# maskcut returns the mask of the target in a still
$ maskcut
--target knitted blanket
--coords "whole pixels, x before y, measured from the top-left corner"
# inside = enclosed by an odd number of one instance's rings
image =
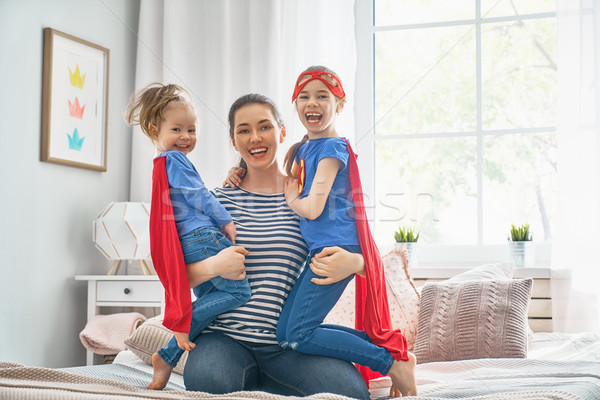
[[[89,320],[79,336],[84,347],[89,350],[97,354],[107,355],[116,354],[126,349],[124,340],[130,336],[138,325],[142,323],[146,320],[145,316],[136,312],[129,313],[120,313],[108,315],[98,315]]]
[[[304,397],[284,396],[257,391],[253,392],[248,391],[217,395],[206,393],[181,390],[168,390],[158,391],[142,388],[112,380],[93,377],[55,369],[28,367],[13,363],[0,361],[0,399],[23,400],[37,400],[41,399],[64,400],[97,400],[170,399],[176,400],[199,399],[232,400],[252,399],[275,400],[353,400],[348,397],[327,393]],[[107,365],[86,367],[91,371],[98,367],[128,368],[120,365]]]
[[[598,362],[556,362],[521,359],[482,359],[453,362],[422,364],[417,366],[417,377],[419,389],[422,395],[418,397],[404,397],[405,400],[429,400],[452,399],[479,400],[597,400],[600,396],[600,370]],[[135,369],[122,365],[108,365],[85,367],[86,375],[55,369],[28,367],[13,363],[0,362],[0,398],[20,400],[47,399],[63,400],[180,399],[214,399],[315,400],[351,400],[347,397],[326,393],[301,398],[277,395],[263,392],[237,392],[219,395],[181,390],[154,391],[140,387],[151,379],[150,374],[142,384],[129,377],[136,375]],[[387,398],[390,389],[384,387],[379,390],[371,390],[373,400]],[[114,377],[121,376],[126,378],[103,379],[96,376],[108,376],[98,372],[110,368]]]

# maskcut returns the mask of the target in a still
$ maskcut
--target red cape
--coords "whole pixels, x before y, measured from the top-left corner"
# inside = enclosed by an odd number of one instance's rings
[[[175,223],[173,210],[169,192],[169,186],[166,169],[166,156],[161,156],[154,159],[154,164],[152,182],[152,195],[150,217],[150,248],[154,268],[165,290],[165,309],[163,325],[173,331],[189,333],[192,315],[191,311],[192,307],[190,288],[180,242]]]
[[[356,290],[355,309],[355,328],[366,332],[374,344],[386,348],[396,360],[408,361],[407,342],[405,337],[399,329],[393,330],[389,310],[384,269],[382,258],[371,233],[365,210],[362,188],[356,160],[357,156],[353,151],[348,141],[345,139],[349,156],[349,173],[355,212],[355,217],[360,246],[365,262],[366,279],[357,275],[355,279]],[[381,375],[364,366],[357,367],[368,385],[369,380],[381,377]]]

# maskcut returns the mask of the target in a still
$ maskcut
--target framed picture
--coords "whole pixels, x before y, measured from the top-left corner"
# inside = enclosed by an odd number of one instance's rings
[[[44,28],[44,35],[41,152],[41,161],[61,164],[100,171],[107,171],[107,129],[109,50],[105,48],[50,28]]]

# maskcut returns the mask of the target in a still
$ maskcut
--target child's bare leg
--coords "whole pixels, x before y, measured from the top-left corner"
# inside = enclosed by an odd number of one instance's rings
[[[152,357],[153,373],[153,377],[151,382],[148,386],[149,389],[156,390],[160,390],[164,388],[167,384],[171,373],[173,368],[163,360],[158,353],[154,353]]]
[[[193,350],[196,346],[194,343],[189,340],[189,335],[188,333],[180,332],[173,332],[174,335],[177,341],[178,346],[182,349],[188,351],[189,351]]]
[[[414,354],[408,352],[408,361],[401,361],[395,360],[388,373],[392,381],[392,385],[390,389],[390,396],[396,397],[405,396],[417,396],[417,389],[415,376],[416,358]]]

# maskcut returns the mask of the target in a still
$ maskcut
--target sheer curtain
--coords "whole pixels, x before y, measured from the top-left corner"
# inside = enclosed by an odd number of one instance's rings
[[[600,119],[600,5],[595,0],[558,0],[558,30],[559,112],[558,118],[559,182],[558,230],[553,241],[553,252],[552,263],[554,268],[553,291],[554,330],[571,332],[584,331],[600,331],[600,257],[598,253],[600,242]]]
[[[136,81],[136,91],[153,82],[178,83],[190,91],[197,108],[200,123],[196,148],[189,156],[209,189],[220,185],[230,167],[237,163],[237,157],[229,142],[227,116],[229,107],[234,100],[243,94],[255,92],[269,96],[279,105],[288,129],[287,147],[305,135],[291,104],[291,96],[297,75],[309,65],[320,64],[330,67],[340,75],[350,101],[337,124],[340,133],[352,139],[353,125],[353,92],[356,57],[354,38],[354,1],[334,0],[323,2],[316,0],[173,0],[167,1],[141,0],[138,34]],[[152,143],[136,128],[133,133],[130,200],[135,201],[150,201],[152,160],[155,155]]]

